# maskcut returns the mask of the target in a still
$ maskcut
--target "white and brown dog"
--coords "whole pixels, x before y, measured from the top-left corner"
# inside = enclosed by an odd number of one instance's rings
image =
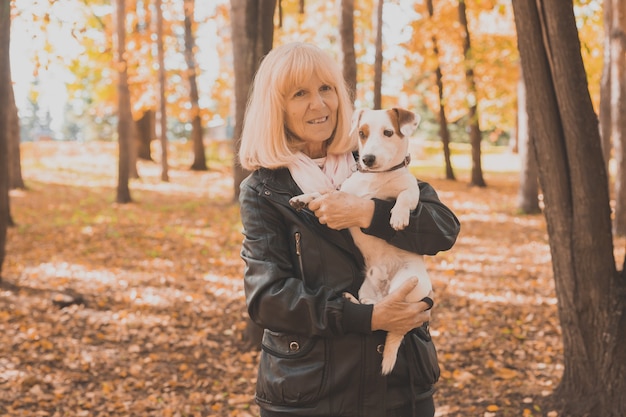
[[[395,199],[396,201],[391,211],[390,225],[397,230],[402,230],[409,224],[410,212],[417,207],[420,193],[416,178],[409,171],[409,137],[416,129],[419,123],[419,116],[405,109],[395,108],[387,110],[362,109],[355,112],[352,122],[351,131],[358,133],[359,149],[358,170],[351,175],[342,185],[339,190],[366,198]],[[407,295],[407,300],[417,302],[428,296],[432,288],[431,282],[424,263],[423,256],[396,248],[382,239],[363,233],[360,228],[353,226],[350,230],[356,244],[362,252],[366,266],[366,278],[359,291],[359,299],[361,303],[375,303],[413,277],[419,277],[419,283],[411,293]],[[382,364],[382,374],[389,374],[395,365],[398,350],[404,334],[388,333],[386,340]],[[301,209],[321,194],[311,193],[294,197],[289,201],[294,208]],[[346,294],[354,302],[359,302],[350,295]]]

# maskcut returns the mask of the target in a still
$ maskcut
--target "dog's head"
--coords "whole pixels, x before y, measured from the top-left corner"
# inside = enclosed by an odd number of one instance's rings
[[[385,171],[402,163],[408,155],[409,137],[416,129],[420,120],[418,115],[410,111],[400,108],[382,110],[360,109],[355,111],[352,119],[351,134],[357,134],[359,146],[359,164],[362,171]]]

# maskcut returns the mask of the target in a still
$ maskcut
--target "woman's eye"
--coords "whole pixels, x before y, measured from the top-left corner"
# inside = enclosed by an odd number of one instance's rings
[[[320,89],[320,91],[331,91],[334,89],[329,85],[323,85]]]
[[[305,92],[304,90],[299,90],[294,93],[294,97],[300,97],[304,96]]]
[[[384,136],[389,137],[393,136],[394,131],[387,129],[386,128],[383,132]]]

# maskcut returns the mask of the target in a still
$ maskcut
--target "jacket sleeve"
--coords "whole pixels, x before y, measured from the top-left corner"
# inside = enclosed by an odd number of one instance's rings
[[[273,331],[329,337],[350,332],[370,333],[372,306],[354,304],[346,301],[344,297],[328,286],[308,288],[297,275],[297,268],[290,253],[289,231],[283,214],[277,207],[261,196],[257,189],[242,184],[240,192],[240,207],[244,238],[241,251],[241,258],[245,261],[244,286],[247,306],[249,315],[253,321],[262,327]]]
[[[434,255],[441,251],[449,250],[454,244],[460,231],[460,222],[451,210],[441,202],[434,188],[428,183],[418,181],[420,190],[420,197],[418,205],[411,213],[410,223],[404,230],[396,231],[390,225],[391,210],[396,201],[375,200],[375,211],[370,227],[362,230],[366,233],[383,239],[395,246],[408,251],[424,255]]]

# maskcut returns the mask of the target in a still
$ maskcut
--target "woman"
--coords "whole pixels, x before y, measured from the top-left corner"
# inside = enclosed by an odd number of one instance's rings
[[[356,295],[363,280],[364,261],[347,228],[355,226],[396,246],[417,253],[433,255],[454,245],[460,226],[454,214],[440,202],[433,187],[420,182],[421,198],[407,228],[396,233],[388,223],[393,202],[365,199],[337,191],[328,193],[309,204],[309,210],[295,211],[289,204],[289,199],[304,192],[335,190],[354,171],[356,139],[349,135],[352,106],[340,69],[332,58],[314,45],[293,43],[275,48],[264,58],[256,74],[246,113],[239,156],[243,167],[254,172],[241,184],[240,203],[244,235],[241,255],[245,262],[245,292],[250,318],[265,329],[255,393],[263,417],[307,416],[318,417],[375,417],[434,416],[433,387],[439,375],[436,354],[428,333],[429,307],[425,302],[409,303],[403,298],[417,282],[409,282],[375,305],[353,304],[341,295],[346,292]],[[408,332],[400,349],[396,366],[389,376],[381,376],[380,368],[386,331]]]

